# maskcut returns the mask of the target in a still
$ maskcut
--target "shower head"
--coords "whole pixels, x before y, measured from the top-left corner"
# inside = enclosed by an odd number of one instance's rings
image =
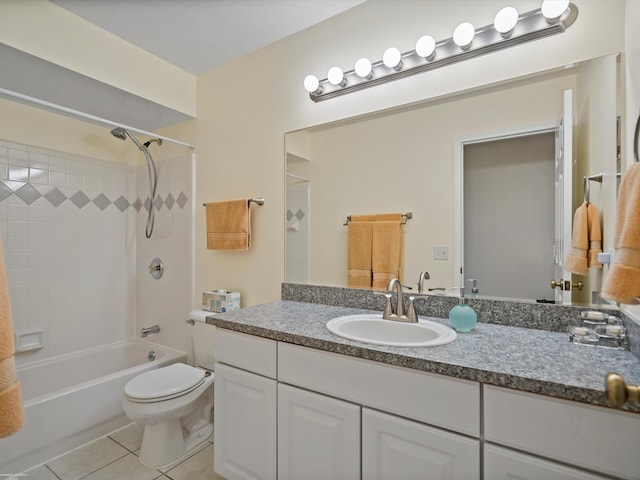
[[[122,127],[118,127],[110,131],[113,136],[122,140],[126,140],[126,132]]]

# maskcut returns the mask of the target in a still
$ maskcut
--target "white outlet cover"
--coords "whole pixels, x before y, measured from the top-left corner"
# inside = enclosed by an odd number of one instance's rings
[[[434,246],[434,259],[437,260],[448,260],[448,247],[446,246]]]

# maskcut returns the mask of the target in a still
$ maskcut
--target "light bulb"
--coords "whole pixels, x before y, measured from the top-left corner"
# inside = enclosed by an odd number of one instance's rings
[[[342,70],[338,67],[333,67],[329,69],[327,77],[329,82],[333,85],[341,85],[344,79],[344,75]]]
[[[383,58],[383,62],[386,67],[391,68],[398,69],[401,64],[401,53],[396,47],[391,47],[384,51]]]
[[[372,65],[369,59],[363,57],[356,61],[355,66],[355,74],[362,78],[367,78],[371,75],[372,71]]]
[[[542,15],[546,18],[548,22],[555,22],[567,9],[569,5],[569,0],[544,0],[542,4],[541,9]]]
[[[307,75],[304,80],[304,87],[309,93],[313,93],[319,90],[319,82],[318,78],[314,75]]]
[[[519,17],[517,9],[513,7],[509,6],[503,8],[498,12],[494,18],[494,26],[495,30],[503,36],[509,36],[513,30],[518,21]]]
[[[435,50],[435,41],[433,37],[429,35],[424,35],[417,40],[416,45],[416,54],[424,58],[430,59],[434,56]]]
[[[467,49],[472,42],[475,35],[475,27],[470,22],[465,22],[458,25],[455,30],[453,35],[453,39],[454,43],[463,49]]]

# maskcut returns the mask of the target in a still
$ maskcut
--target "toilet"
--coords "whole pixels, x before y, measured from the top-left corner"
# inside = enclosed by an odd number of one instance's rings
[[[137,423],[144,425],[144,433],[139,458],[140,462],[149,467],[156,468],[166,467],[187,456],[198,447],[212,438],[213,432],[214,363],[213,342],[216,327],[205,323],[205,317],[211,312],[193,311],[190,315],[192,325],[190,329],[193,346],[195,367],[182,363],[178,363],[146,372],[131,379],[124,387],[123,409],[128,418]]]

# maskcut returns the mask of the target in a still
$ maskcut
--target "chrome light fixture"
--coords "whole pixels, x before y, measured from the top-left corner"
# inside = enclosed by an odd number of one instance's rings
[[[304,80],[304,86],[313,101],[317,102],[391,81],[464,60],[563,32],[575,22],[579,9],[569,0],[544,0],[540,9],[521,14],[513,7],[505,7],[497,13],[492,24],[477,29],[469,22],[460,23],[450,38],[437,42],[429,35],[421,36],[416,43],[415,49],[402,54],[396,47],[390,47],[384,52],[382,60],[372,63],[368,58],[361,58],[357,61],[353,70],[344,72],[338,67],[330,68],[327,78],[320,80],[314,75],[308,75]]]

